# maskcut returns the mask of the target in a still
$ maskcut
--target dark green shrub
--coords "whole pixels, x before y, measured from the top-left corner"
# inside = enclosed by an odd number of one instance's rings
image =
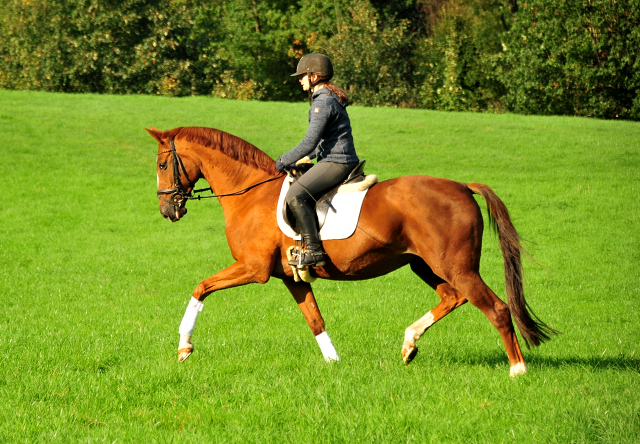
[[[295,61],[290,51],[294,39],[289,18],[288,5],[292,2],[282,1],[262,1],[245,0],[232,2],[222,2],[216,9],[208,7],[211,14],[215,14],[219,38],[210,41],[209,45],[203,49],[203,54],[213,68],[223,68],[215,80],[213,88],[210,92],[217,96],[244,99],[290,100],[294,97],[298,97],[298,91],[289,75],[295,71]]]
[[[499,75],[507,90],[502,102],[509,110],[530,114],[552,114],[640,119],[640,65],[638,57],[640,50],[640,0],[617,1],[608,0],[565,1],[561,0],[535,0],[522,4],[509,32],[504,35],[505,51],[498,61]]]
[[[173,95],[206,92],[201,84],[207,82],[194,67],[196,60],[185,42],[189,39],[190,30],[194,23],[192,2],[165,2],[137,0],[102,2],[95,0],[63,0],[58,2],[10,0],[2,3],[3,21],[0,36],[0,86],[5,88],[34,89],[71,92],[158,93]]]
[[[392,22],[383,27],[379,16],[368,1],[359,0],[351,3],[347,12],[342,15],[336,35],[319,40],[315,48],[331,57],[337,69],[335,81],[348,92],[352,103],[373,106],[387,105],[398,106],[416,106],[413,84],[413,65],[411,57],[413,46],[411,35],[408,31],[406,21]]]
[[[14,0],[0,0],[0,10],[3,20],[0,24],[0,87],[75,92],[123,93],[145,93],[171,95],[212,94],[223,97],[286,100],[300,97],[299,86],[288,76],[296,68],[295,49],[307,49],[305,45],[298,45],[292,23],[318,8],[314,3],[295,9],[296,2],[287,0],[260,1],[250,0],[217,2],[138,0],[100,2],[96,0],[59,0],[55,2]],[[302,34],[319,36],[312,21]]]
[[[610,0],[536,0],[519,4],[514,0],[408,0],[396,3],[379,0],[189,0],[0,0],[0,88],[77,92],[162,94],[172,96],[203,94],[239,99],[298,100],[304,97],[296,80],[290,76],[301,56],[314,50],[329,54],[336,66],[336,82],[349,92],[353,104],[422,107],[443,110],[480,110],[640,119],[640,0],[617,2]]]
[[[439,11],[437,19],[431,19],[431,26],[426,37],[422,39],[415,54],[415,59],[418,63],[418,73],[421,77],[420,96],[420,105],[431,109],[459,111],[500,110],[501,83],[496,79],[494,69],[490,62],[492,57],[501,51],[499,35],[503,28],[500,19],[501,5],[494,5],[491,1],[479,0],[463,2],[453,1],[445,3]]]

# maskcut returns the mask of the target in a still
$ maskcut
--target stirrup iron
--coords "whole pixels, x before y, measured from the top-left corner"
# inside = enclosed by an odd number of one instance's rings
[[[292,259],[288,261],[289,265],[295,266],[299,269],[304,269],[310,266],[316,266],[321,267],[326,264],[323,251],[306,251],[306,245],[304,245],[302,240],[295,240],[293,248],[291,252]]]

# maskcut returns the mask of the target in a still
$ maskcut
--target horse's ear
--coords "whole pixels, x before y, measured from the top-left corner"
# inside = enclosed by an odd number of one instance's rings
[[[162,136],[164,132],[160,130],[156,129],[152,127],[145,128],[145,130],[156,140],[160,143],[162,143]]]

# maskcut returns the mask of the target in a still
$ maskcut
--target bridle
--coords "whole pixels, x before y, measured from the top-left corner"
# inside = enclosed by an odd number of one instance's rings
[[[156,191],[159,199],[173,205],[176,209],[184,206],[185,200],[192,199],[195,197],[187,190],[193,187],[193,183],[192,183],[181,159],[178,155],[175,146],[173,137],[170,141],[170,148],[172,149],[158,153],[158,156],[162,154],[171,153],[173,172],[174,188],[170,189],[160,190]],[[186,179],[188,184],[185,190],[180,179],[180,169],[182,170]],[[169,200],[163,198],[162,195],[166,195],[171,194]]]
[[[280,173],[270,178],[240,190],[234,192],[215,195],[211,188],[207,188],[188,191],[189,188],[193,188],[195,184],[191,180],[183,163],[176,150],[173,137],[170,141],[170,150],[159,152],[157,156],[162,154],[171,153],[173,172],[174,188],[170,189],[158,190],[157,193],[159,199],[170,204],[176,209],[184,207],[187,200],[197,200],[209,198],[241,195],[253,188],[264,183],[272,181],[281,177],[286,173]],[[180,180],[181,170],[187,180],[187,185],[185,188]],[[211,191],[212,195],[208,196],[194,195],[192,193],[200,194],[207,191]],[[168,194],[172,195],[167,200],[161,196]]]

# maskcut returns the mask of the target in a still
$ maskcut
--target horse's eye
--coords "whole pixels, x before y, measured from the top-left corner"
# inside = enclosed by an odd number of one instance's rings
[[[166,170],[167,166],[167,164],[165,163],[161,163],[158,165],[161,170]]]

